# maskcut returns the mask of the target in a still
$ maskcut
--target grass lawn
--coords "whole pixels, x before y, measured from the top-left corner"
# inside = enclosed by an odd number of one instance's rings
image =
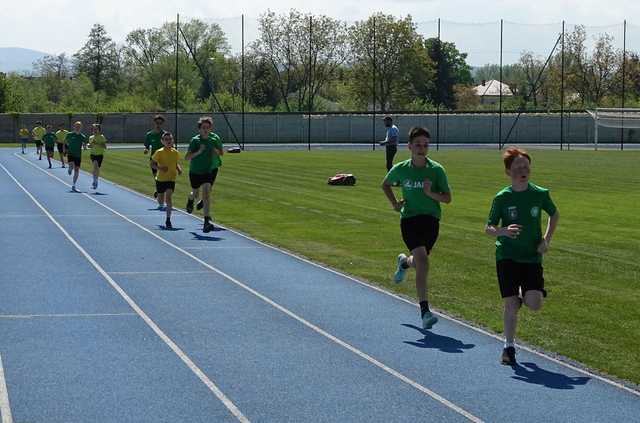
[[[535,150],[533,154],[532,181],[549,188],[561,214],[559,227],[545,262],[545,280],[549,296],[541,313],[523,311],[520,316],[519,337],[529,343],[560,354],[617,377],[640,383],[640,221],[640,172],[637,167],[640,151],[561,151]],[[214,220],[266,241],[404,295],[414,297],[413,273],[409,273],[409,281],[397,286],[391,282],[396,255],[404,249],[399,230],[399,215],[391,209],[379,186],[385,173],[383,152],[315,150],[311,152],[244,152],[238,155],[226,155],[215,188]],[[430,300],[434,307],[499,333],[502,329],[502,306],[496,279],[493,241],[483,231],[493,195],[507,183],[498,151],[488,150],[433,152],[431,157],[446,166],[453,192],[453,203],[444,206],[440,238],[431,256]],[[149,195],[154,192],[147,158],[140,151],[108,151],[101,176]],[[353,172],[359,179],[355,187],[330,187],[325,180],[337,172]],[[176,203],[181,209],[185,206],[188,183],[186,170],[177,183]],[[404,150],[396,159],[409,158]],[[82,166],[90,167],[87,154]]]

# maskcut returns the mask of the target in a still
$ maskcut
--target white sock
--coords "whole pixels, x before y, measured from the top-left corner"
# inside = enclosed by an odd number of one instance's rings
[[[513,347],[515,348],[515,343],[512,341],[507,341],[505,340],[504,344],[504,348]]]

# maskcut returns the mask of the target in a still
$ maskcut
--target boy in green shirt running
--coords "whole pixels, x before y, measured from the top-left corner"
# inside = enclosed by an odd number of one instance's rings
[[[411,152],[411,158],[393,166],[384,179],[382,189],[394,209],[401,214],[400,226],[403,239],[411,255],[399,254],[397,260],[397,267],[394,277],[396,283],[402,282],[408,267],[416,268],[416,289],[419,302],[423,329],[429,329],[439,320],[430,312],[427,294],[427,284],[429,265],[429,255],[438,237],[441,214],[440,203],[450,204],[452,197],[445,170],[441,165],[427,157],[430,135],[426,128],[417,127],[410,130],[408,147]],[[397,201],[392,189],[393,184],[399,184],[402,188],[403,200]]]
[[[201,117],[198,122],[198,129],[199,133],[191,139],[187,154],[185,156],[185,160],[191,161],[189,173],[190,182],[192,189],[189,195],[186,210],[190,214],[193,210],[194,201],[198,196],[198,191],[202,187],[202,196],[204,221],[203,232],[207,233],[215,229],[210,214],[210,196],[211,188],[217,175],[218,167],[214,167],[215,162],[214,157],[219,161],[219,156],[223,156],[223,150],[218,148],[215,142],[211,136],[211,131],[213,127],[213,121],[211,117]]]
[[[53,132],[53,128],[51,124],[46,124],[46,132],[43,137],[43,141],[45,145],[46,154],[48,162],[48,168],[52,168],[51,158],[53,157],[56,140],[56,136]]]
[[[93,180],[92,187],[95,191],[98,186],[98,182],[101,165],[103,161],[104,153],[107,148],[107,140],[101,131],[101,125],[96,122],[93,126],[93,135],[89,137],[90,158],[93,166]]]
[[[62,166],[60,167],[65,168],[64,154],[65,150],[66,141],[66,137],[69,132],[65,128],[64,123],[60,123],[58,129],[55,134],[56,136],[57,150],[59,154]]]
[[[26,147],[27,143],[29,140],[30,134],[29,130],[25,127],[24,127],[20,129],[18,134],[21,142],[22,154],[25,154]]]
[[[510,146],[503,155],[506,174],[511,178],[511,185],[498,192],[493,201],[485,231],[488,235],[496,237],[496,266],[501,295],[504,301],[504,326],[505,342],[500,363],[512,366],[516,364],[515,339],[518,312],[523,303],[534,312],[541,309],[545,295],[542,261],[542,256],[548,249],[559,220],[559,212],[552,200],[548,190],[529,182],[531,158],[526,151]],[[541,214],[543,210],[550,216],[544,238],[541,232]]]
[[[155,177],[157,173],[157,169],[153,167],[151,158],[157,150],[163,147],[161,139],[165,131],[161,128],[165,121],[164,116],[158,114],[153,117],[154,128],[146,133],[144,145],[145,148],[144,153],[145,155],[149,154],[150,158],[149,164],[155,183]],[[154,191],[154,198],[157,198],[159,209],[163,209],[165,201],[164,196],[156,191]]]
[[[43,144],[42,140],[47,130],[42,126],[42,121],[37,121],[35,126],[32,130],[32,136],[36,146],[38,156],[40,161],[42,158],[42,148]]]
[[[87,139],[86,135],[82,133],[82,123],[78,121],[73,124],[74,131],[69,133],[66,138],[66,149],[68,164],[68,174],[71,175],[73,171],[73,180],[72,191],[77,193],[76,185],[79,175],[81,163],[83,145],[85,144]]]

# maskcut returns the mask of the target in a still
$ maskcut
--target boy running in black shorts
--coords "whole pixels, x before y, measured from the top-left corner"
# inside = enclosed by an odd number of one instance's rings
[[[398,254],[397,267],[394,277],[396,283],[402,282],[408,268],[412,267],[416,269],[416,289],[421,311],[423,329],[429,329],[439,320],[430,312],[427,294],[427,284],[429,265],[428,257],[438,237],[441,214],[440,203],[450,204],[452,197],[446,173],[441,165],[427,157],[430,135],[426,128],[417,127],[410,130],[408,147],[411,152],[411,159],[399,163],[392,167],[383,181],[382,188],[393,208],[401,214],[400,226],[403,239],[411,255],[407,257],[404,253]],[[399,184],[402,188],[403,199],[398,202],[391,188],[394,184]]]
[[[93,167],[93,179],[92,188],[97,190],[101,165],[104,157],[104,153],[107,148],[107,140],[102,133],[100,124],[96,123],[93,126],[93,135],[89,137],[90,157]]]
[[[161,139],[164,132],[166,132],[161,128],[165,121],[164,117],[158,114],[153,117],[154,128],[146,133],[144,145],[145,146],[144,155],[149,154],[150,158],[149,165],[155,180],[157,169],[154,169],[151,163],[151,158],[157,150],[163,147]],[[154,191],[154,198],[157,198],[158,204],[158,209],[162,209],[165,203],[163,195],[159,195],[158,191]]]
[[[18,135],[19,135],[20,140],[21,144],[22,154],[25,154],[26,148],[26,146],[28,142],[30,137],[30,133],[28,129],[26,127],[22,127],[19,131]]]
[[[55,132],[56,138],[57,150],[59,154],[60,160],[62,164],[61,168],[65,168],[65,163],[64,156],[66,141],[66,137],[69,132],[65,128],[64,124],[60,123],[58,131]]]
[[[536,311],[541,309],[545,295],[542,262],[542,255],[547,252],[559,219],[559,213],[549,194],[549,190],[529,182],[531,158],[526,151],[510,146],[503,155],[506,174],[511,178],[511,185],[498,192],[494,198],[485,231],[488,235],[496,237],[496,267],[501,295],[504,301],[504,326],[505,342],[500,362],[505,365],[516,365],[515,337],[518,312],[523,303],[531,310]],[[550,216],[544,238],[541,232],[541,214],[543,210]]]
[[[156,178],[156,190],[159,194],[163,194],[166,202],[166,214],[165,229],[172,229],[171,217],[172,211],[172,195],[175,190],[175,182],[177,175],[182,174],[182,169],[179,163],[180,155],[178,151],[172,147],[174,142],[172,134],[168,132],[164,132],[162,138],[162,143],[164,147],[157,150],[151,158],[151,165],[157,169]]]
[[[43,159],[42,158],[42,148],[43,144],[42,140],[46,132],[46,129],[42,125],[41,121],[37,121],[35,126],[32,130],[32,136],[36,146],[36,152],[39,156],[39,160]]]
[[[51,124],[46,124],[46,132],[42,139],[44,143],[47,158],[48,162],[48,168],[52,168],[51,158],[52,158],[54,154],[54,150],[56,142],[56,137],[53,132],[53,128]]]
[[[68,163],[68,173],[70,176],[73,172],[73,178],[72,191],[77,192],[76,185],[79,175],[82,156],[82,148],[87,139],[86,135],[82,133],[82,123],[78,121],[73,124],[73,131],[66,135],[66,151]]]
[[[207,233],[213,230],[214,226],[211,221],[210,210],[210,192],[216,176],[218,172],[212,172],[214,151],[214,142],[210,136],[211,130],[213,126],[213,121],[211,117],[201,117],[198,122],[198,128],[199,134],[192,138],[185,159],[191,161],[189,173],[189,176],[192,189],[189,195],[186,207],[187,212],[191,213],[193,210],[194,202],[197,198],[199,189],[202,188],[202,194],[204,222],[203,232]]]

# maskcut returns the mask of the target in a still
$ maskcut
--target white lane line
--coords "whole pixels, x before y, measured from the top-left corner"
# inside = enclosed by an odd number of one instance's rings
[[[337,275],[378,292],[384,294],[415,307],[420,307],[415,302],[371,284],[326,266],[314,262],[281,248],[256,239],[234,229],[217,223],[217,225],[232,233],[270,249],[274,250],[311,265]],[[571,364],[553,357],[545,353],[524,345],[518,345],[519,349],[523,350],[559,365],[593,378],[610,385],[623,390],[640,397],[640,391],[631,388],[625,385],[597,374],[585,369]],[[441,312],[432,310],[437,315],[469,329],[502,342],[504,339],[498,335],[472,325]],[[150,202],[155,203],[154,199],[132,189],[108,180],[104,180],[113,186],[140,197]],[[204,220],[196,215],[190,214],[183,210],[176,208],[174,210],[201,222]],[[45,170],[38,167],[33,163],[23,158],[23,160],[32,166],[48,174]],[[21,158],[17,153],[13,153],[16,157]]]
[[[185,250],[225,250],[246,249],[260,249],[263,247],[257,246],[237,246],[233,247],[227,246],[206,246],[204,247],[184,247]]]
[[[171,275],[190,274],[200,274],[213,273],[209,270],[204,270],[202,271],[116,271],[106,272],[112,275],[163,275],[167,274]]]
[[[169,246],[184,254],[197,262],[259,298],[268,304],[314,331],[355,354],[370,363],[398,379],[430,397],[473,422],[478,423],[484,422],[479,418],[426,387],[411,379],[346,342],[315,325],[235,278],[195,256],[177,245],[167,240],[96,199],[86,194],[83,194],[92,201],[98,204]],[[66,182],[56,176],[37,166],[32,165],[51,177],[56,179],[65,185],[70,186]]]
[[[13,423],[13,420],[8,395],[8,391],[4,374],[4,369],[1,356],[0,357],[0,411],[2,419],[1,420],[2,423]]]
[[[81,318],[104,317],[110,317],[133,316],[137,315],[134,313],[96,313],[94,314],[44,314],[4,315],[0,315],[0,319],[23,319],[46,318]]]
[[[0,164],[3,169],[13,180],[50,219],[66,237],[107,281],[121,296],[142,319],[189,368],[210,390],[227,408],[240,422],[245,423],[250,422],[241,412],[236,406],[209,378],[180,348],[177,344],[166,335],[160,328],[128,295],[93,258],[59,223],[38,201],[11,173],[4,165]],[[84,194],[85,195],[93,200],[91,196]]]

